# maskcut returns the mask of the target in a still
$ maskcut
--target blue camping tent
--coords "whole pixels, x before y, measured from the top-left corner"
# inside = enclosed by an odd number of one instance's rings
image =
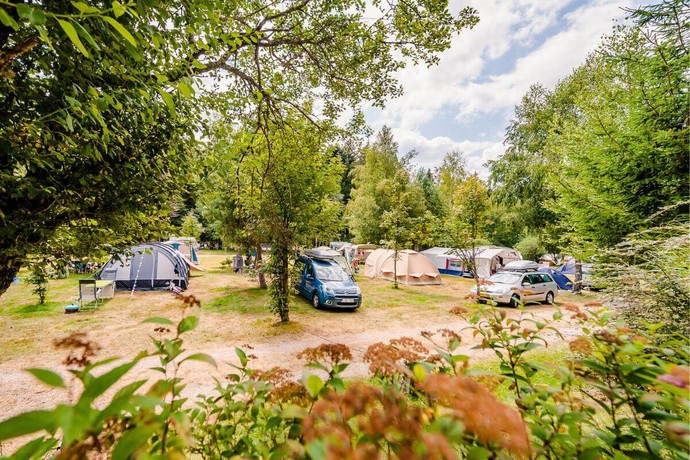
[[[560,290],[572,290],[572,283],[561,271],[557,271],[547,267],[542,267],[538,269],[538,271],[546,273],[552,276],[552,277],[557,284]]]

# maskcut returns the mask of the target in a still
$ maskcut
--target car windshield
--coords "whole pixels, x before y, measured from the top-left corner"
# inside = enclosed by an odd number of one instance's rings
[[[492,275],[489,279],[490,282],[497,283],[511,284],[513,285],[518,284],[522,276],[521,274],[515,273],[503,272]]]
[[[317,278],[323,281],[348,281],[350,280],[349,276],[341,267],[337,266],[315,266]]]

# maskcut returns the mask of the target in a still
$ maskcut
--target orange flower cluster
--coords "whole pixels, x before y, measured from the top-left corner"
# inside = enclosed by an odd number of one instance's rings
[[[372,374],[387,377],[395,376],[403,372],[404,366],[418,361],[422,361],[428,359],[429,351],[420,341],[407,337],[403,337],[391,340],[389,344],[377,343],[368,347],[363,357],[364,361],[370,363],[369,369]]]
[[[569,347],[572,352],[578,353],[582,355],[590,355],[593,351],[593,346],[590,340],[584,337],[579,337],[569,343]]]
[[[385,390],[358,382],[343,392],[331,392],[317,402],[303,424],[303,434],[306,441],[322,440],[326,442],[326,458],[330,460],[343,459],[357,459],[368,460],[382,457],[381,449],[390,449],[389,458],[411,459],[418,458],[441,459],[456,459],[457,455],[447,439],[442,434],[425,432],[425,427],[433,414],[431,409],[409,404],[405,397],[392,388]],[[354,436],[355,429],[364,436]]]
[[[418,383],[419,387],[430,395],[441,404],[451,409],[451,414],[465,425],[466,430],[474,434],[479,442],[487,446],[495,445],[510,451],[515,456],[527,456],[530,451],[528,435],[525,425],[518,411],[500,402],[488,389],[469,378],[461,376],[450,376],[442,374],[431,374],[423,382]]]
[[[259,380],[273,384],[274,386],[269,395],[269,401],[296,404],[302,406],[306,406],[312,401],[303,385],[298,382],[291,380],[292,374],[289,370],[279,367],[273,367],[267,371],[253,370],[253,378]]]
[[[454,314],[459,316],[468,313],[468,310],[465,308],[461,306],[459,306],[452,308],[450,311],[451,314]]]
[[[571,319],[573,319],[585,321],[589,319],[588,315],[584,312],[581,309],[577,304],[569,303],[568,303],[563,306],[565,310],[575,313],[571,317]]]
[[[603,304],[601,302],[597,301],[591,301],[584,303],[584,306],[587,307],[601,307]]]
[[[187,296],[180,296],[183,302],[183,309],[186,308],[192,308],[197,307],[201,308],[201,301],[197,299],[194,295],[189,295]]]
[[[352,355],[350,350],[345,344],[321,344],[320,346],[308,348],[297,354],[297,358],[304,359],[309,363],[313,363],[317,362],[334,366],[342,362],[348,361],[352,360]]]
[[[99,345],[86,339],[86,333],[74,333],[66,337],[54,340],[53,345],[58,349],[66,349],[70,352],[63,362],[67,366],[84,367],[91,364],[91,358],[95,357],[97,353],[101,348]]]

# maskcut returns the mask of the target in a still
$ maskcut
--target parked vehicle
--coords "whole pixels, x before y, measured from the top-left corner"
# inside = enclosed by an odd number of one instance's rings
[[[360,306],[362,301],[362,292],[355,282],[353,276],[348,273],[334,259],[318,259],[302,256],[298,260],[302,265],[300,278],[296,286],[300,294],[311,301],[314,308],[329,307],[355,310]]]
[[[469,291],[479,296],[480,301],[494,301],[498,303],[508,304],[515,309],[521,301],[524,305],[529,302],[544,302],[551,305],[558,293],[558,286],[549,274],[537,272],[532,270],[527,271],[523,268],[518,271],[502,271],[491,276],[486,284],[482,285],[478,294],[475,286]]]

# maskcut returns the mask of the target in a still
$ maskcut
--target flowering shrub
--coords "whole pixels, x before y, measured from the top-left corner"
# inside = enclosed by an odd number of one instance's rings
[[[206,459],[237,458],[310,458],[314,459],[369,458],[487,459],[492,458],[594,458],[688,458],[690,397],[689,338],[656,334],[658,326],[651,326],[646,334],[612,322],[611,314],[595,303],[583,307],[570,303],[547,319],[536,318],[523,309],[509,316],[504,309],[490,307],[471,313],[459,307],[452,311],[468,321],[466,330],[423,331],[420,340],[408,337],[370,346],[364,355],[373,379],[347,383],[342,376],[353,356],[344,344],[326,344],[304,350],[297,356],[307,362],[301,380],[285,369],[256,370],[249,367],[251,356],[236,348],[239,364],[223,381],[217,381],[215,392],[191,402],[180,396],[185,383],[178,377],[180,367],[190,359],[216,365],[209,355],[184,352],[182,334],[197,327],[198,319],[190,314],[176,323],[162,317],[145,321],[154,324],[154,352],[123,363],[107,360],[93,363],[99,348],[80,333],[55,343],[69,352],[65,364],[75,379],[68,385],[59,374],[41,368],[28,371],[50,386],[65,388],[79,398],[50,410],[27,412],[0,423],[0,441],[31,434],[38,435],[15,452],[13,458],[42,458],[48,454],[60,458],[181,458],[189,456]],[[582,335],[569,341],[569,358],[560,362],[536,361],[530,351],[547,345],[547,340],[561,335],[555,322],[567,315],[581,327]],[[155,368],[163,377],[153,382],[140,381],[121,387],[109,401],[96,407],[94,401],[117,383],[133,366],[152,356],[159,360]],[[494,353],[498,361],[497,373],[479,372],[459,350],[468,334],[481,339],[479,347]],[[194,298],[186,297],[183,312],[200,304]],[[97,376],[93,371],[108,365],[109,369]]]

